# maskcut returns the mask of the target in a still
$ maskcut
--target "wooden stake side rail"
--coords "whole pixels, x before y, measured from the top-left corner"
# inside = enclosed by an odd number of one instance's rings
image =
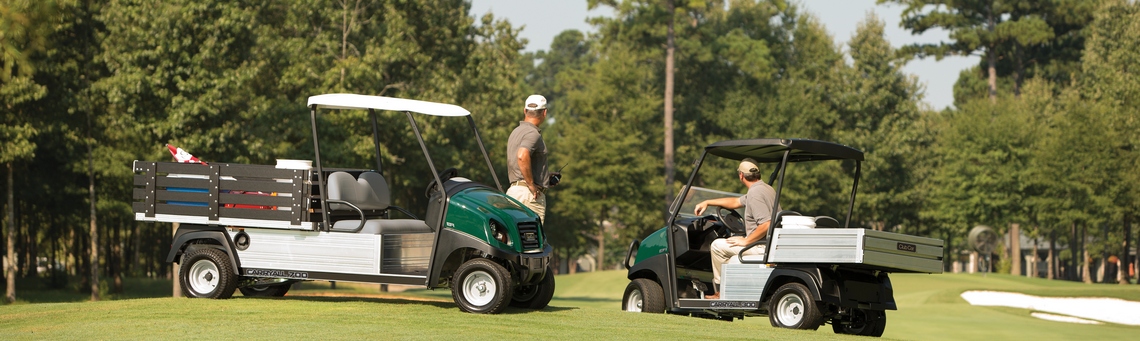
[[[309,217],[312,189],[312,170],[290,169],[281,169],[271,165],[252,165],[219,163],[201,164],[162,162],[134,161],[134,172],[133,209],[138,221],[171,222],[236,226],[312,230],[314,226]]]

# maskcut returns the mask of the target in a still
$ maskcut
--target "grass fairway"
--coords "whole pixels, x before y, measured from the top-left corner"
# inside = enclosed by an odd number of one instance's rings
[[[506,339],[739,339],[802,340],[863,339],[833,334],[827,324],[818,331],[772,329],[764,316],[730,323],[682,316],[626,313],[619,311],[622,292],[627,282],[622,271],[610,271],[557,277],[557,293],[549,308],[538,312],[510,309],[499,315],[478,315],[462,313],[455,307],[447,290],[411,290],[400,293],[378,294],[374,287],[343,284],[331,292],[323,282],[310,283],[280,299],[237,298],[226,300],[151,298],[93,302],[22,304],[0,306],[0,333],[3,339],[136,339],[235,338],[404,339],[487,338]],[[1090,296],[1115,297],[1140,301],[1140,286],[1097,285],[1023,278],[1004,275],[941,275],[892,275],[899,310],[890,312],[884,339],[908,340],[1019,339],[1049,340],[1070,339],[1131,339],[1140,333],[1140,327],[1116,325],[1085,325],[1046,321],[1029,316],[1030,311],[1010,308],[970,306],[957,295],[963,291],[979,289],[1018,292],[1042,296]]]

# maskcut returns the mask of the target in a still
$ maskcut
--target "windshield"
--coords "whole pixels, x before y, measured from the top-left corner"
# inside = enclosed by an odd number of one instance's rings
[[[678,213],[678,218],[691,218],[696,217],[693,213],[697,204],[705,200],[727,197],[739,197],[744,194],[717,190],[696,186],[690,188],[686,197],[682,198],[678,195],[678,200],[680,200],[680,206],[676,202],[670,207],[680,207],[680,211],[670,213]],[[740,207],[737,212],[743,212],[744,207]],[[706,211],[706,215],[712,213],[712,211]]]

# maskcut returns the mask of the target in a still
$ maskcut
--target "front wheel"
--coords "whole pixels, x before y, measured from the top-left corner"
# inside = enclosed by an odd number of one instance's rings
[[[665,302],[662,288],[658,283],[649,279],[641,278],[632,280],[625,290],[623,297],[622,310],[630,312],[663,313],[665,309]]]
[[[821,314],[807,287],[799,283],[788,283],[778,288],[769,304],[769,317],[771,325],[775,327],[794,329],[817,330],[822,319]]]
[[[838,334],[846,334],[866,336],[881,337],[885,330],[886,320],[886,316],[885,311],[856,309],[850,315],[841,320],[832,322],[833,331]]]
[[[553,296],[555,289],[555,282],[552,268],[548,266],[544,276],[540,282],[536,285],[520,286],[515,289],[510,305],[514,307],[533,309],[544,309],[549,303]]]
[[[503,311],[507,306],[512,293],[511,277],[503,266],[487,259],[477,258],[466,262],[459,267],[451,285],[453,297],[456,303],[462,311],[473,313],[482,313],[495,314]]]
[[[206,247],[194,249],[184,254],[180,264],[179,279],[185,296],[195,298],[206,298],[223,299],[231,297],[235,290],[237,282],[237,278],[225,252],[215,248]]]

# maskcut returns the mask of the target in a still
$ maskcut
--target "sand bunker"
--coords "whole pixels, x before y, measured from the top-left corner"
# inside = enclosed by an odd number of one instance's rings
[[[1140,314],[1135,313],[1140,311],[1140,302],[1130,301],[1112,298],[1071,298],[1041,297],[1016,293],[985,291],[966,291],[960,296],[972,305],[987,306],[1004,306],[1031,310],[1037,312],[1032,316],[1049,320],[1078,323],[1094,323],[1098,321],[1128,325],[1140,325]]]

